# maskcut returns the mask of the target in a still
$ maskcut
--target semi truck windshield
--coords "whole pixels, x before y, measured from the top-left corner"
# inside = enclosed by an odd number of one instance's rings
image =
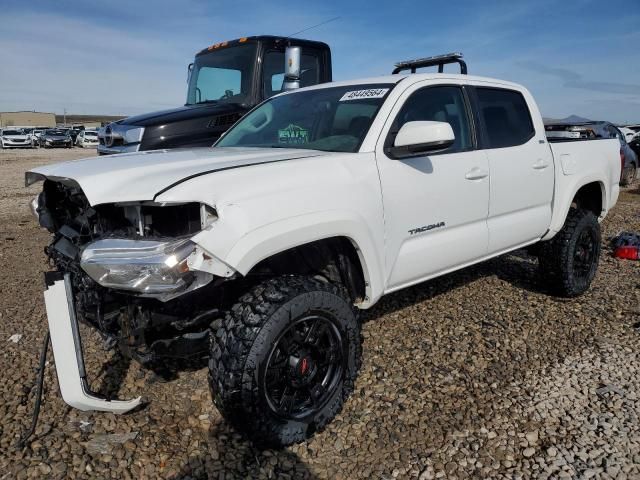
[[[196,57],[189,83],[187,98],[187,105],[222,102],[227,103],[244,103],[250,93],[256,60],[257,44],[247,44],[214,50]]]

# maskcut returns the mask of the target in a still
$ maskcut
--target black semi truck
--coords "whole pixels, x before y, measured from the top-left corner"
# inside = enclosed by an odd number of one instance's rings
[[[331,53],[329,46],[322,42],[273,36],[253,36],[214,44],[197,53],[194,62],[189,65],[187,100],[183,107],[134,116],[112,123],[99,130],[98,154],[123,153],[159,149],[210,146],[231,126],[248,111],[263,100],[288,89],[332,81]]]

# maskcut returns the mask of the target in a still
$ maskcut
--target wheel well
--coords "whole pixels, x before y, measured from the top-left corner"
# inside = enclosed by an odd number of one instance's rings
[[[355,302],[363,300],[366,295],[366,286],[363,269],[356,248],[350,239],[346,237],[332,237],[301,245],[276,254],[261,261],[248,272],[247,276],[274,276],[295,274],[310,275],[319,275],[334,283],[340,283],[346,287],[351,298]]]
[[[599,182],[592,182],[581,187],[576,193],[572,201],[572,206],[579,209],[589,210],[589,211],[593,212],[596,217],[598,217],[602,214],[603,198],[602,188]]]

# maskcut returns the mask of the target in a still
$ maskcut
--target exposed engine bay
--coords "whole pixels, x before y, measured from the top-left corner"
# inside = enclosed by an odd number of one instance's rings
[[[124,354],[145,364],[161,358],[188,358],[206,354],[208,327],[221,311],[211,305],[222,305],[223,288],[217,288],[224,280],[207,273],[190,269],[185,255],[193,253],[196,248],[188,239],[216,219],[216,213],[211,207],[195,203],[174,205],[140,204],[113,204],[90,206],[81,189],[73,183],[45,180],[42,192],[34,201],[32,206],[41,226],[53,234],[51,242],[44,250],[56,271],[70,274],[78,319],[98,329],[109,346],[117,346]],[[153,278],[151,258],[160,258],[157,284],[144,287],[134,273],[126,271],[134,260],[146,258],[148,263],[137,267]],[[175,278],[168,274],[171,269],[175,269]],[[133,282],[127,283],[126,275],[130,275]],[[207,292],[192,292],[201,287]],[[167,253],[167,247],[176,249]],[[111,260],[103,260],[106,254]]]

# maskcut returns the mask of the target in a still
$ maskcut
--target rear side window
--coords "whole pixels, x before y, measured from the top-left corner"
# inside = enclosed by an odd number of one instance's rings
[[[487,88],[476,88],[480,114],[483,121],[488,142],[488,148],[501,148],[522,145],[534,136],[535,132],[531,116],[526,102],[521,93],[511,90]]]

